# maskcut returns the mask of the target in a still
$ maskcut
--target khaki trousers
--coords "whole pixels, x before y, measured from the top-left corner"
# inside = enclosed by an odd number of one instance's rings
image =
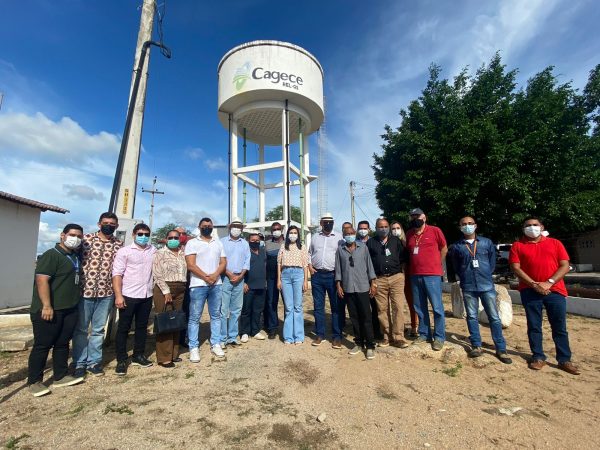
[[[405,300],[404,291],[405,278],[403,273],[399,273],[388,277],[377,277],[377,294],[375,298],[377,304],[378,316],[382,333],[390,342],[395,341],[404,341],[404,304]]]
[[[179,356],[179,341],[180,331],[173,333],[165,333],[156,336],[156,351],[157,363],[168,363],[175,359]],[[172,306],[174,310],[181,310],[182,308],[186,285],[186,282],[166,282],[170,290],[173,301]],[[165,296],[157,286],[155,286],[153,295],[155,312],[163,312],[165,305]],[[171,305],[166,307],[170,309]]]

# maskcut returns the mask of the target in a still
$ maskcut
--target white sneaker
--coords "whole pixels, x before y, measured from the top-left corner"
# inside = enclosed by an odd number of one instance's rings
[[[254,339],[261,340],[265,340],[266,338],[265,334],[261,331],[259,331],[255,336],[254,334]]]
[[[212,346],[211,351],[214,355],[220,358],[226,357],[225,356],[225,352],[224,354],[223,350],[219,344],[216,344]]]
[[[243,343],[247,343],[249,339],[249,338],[248,334],[243,334],[241,337],[241,342]]]
[[[200,356],[199,349],[197,348],[192,348],[191,350],[190,348],[190,353],[189,358],[190,362],[195,363],[201,362],[200,361]]]

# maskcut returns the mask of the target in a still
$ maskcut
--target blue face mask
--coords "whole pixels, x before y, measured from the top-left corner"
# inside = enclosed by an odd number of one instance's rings
[[[476,228],[476,226],[474,225],[464,225],[460,227],[462,233],[466,235],[470,235],[474,233]]]
[[[147,245],[150,239],[149,236],[136,236],[135,239],[135,243],[141,246],[143,246]]]
[[[351,245],[355,242],[356,238],[356,236],[354,235],[347,235],[343,237],[347,245]]]

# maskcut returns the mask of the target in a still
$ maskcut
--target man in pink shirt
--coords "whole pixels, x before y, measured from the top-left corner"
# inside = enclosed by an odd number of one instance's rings
[[[131,364],[143,367],[149,367],[153,364],[145,357],[145,350],[148,320],[152,305],[153,286],[152,279],[152,268],[153,256],[156,250],[149,242],[151,230],[146,224],[137,224],[133,230],[134,243],[118,250],[113,263],[112,282],[115,295],[115,305],[119,310],[119,319],[115,343],[117,360],[116,375],[123,376],[127,373],[128,356],[126,347],[128,334],[134,317],[135,321],[134,348]]]

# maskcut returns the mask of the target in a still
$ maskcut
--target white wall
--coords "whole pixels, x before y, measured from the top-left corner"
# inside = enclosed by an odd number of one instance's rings
[[[33,285],[40,217],[40,210],[0,199],[0,236],[2,236],[2,243],[0,247],[0,309],[9,307],[30,305]]]

